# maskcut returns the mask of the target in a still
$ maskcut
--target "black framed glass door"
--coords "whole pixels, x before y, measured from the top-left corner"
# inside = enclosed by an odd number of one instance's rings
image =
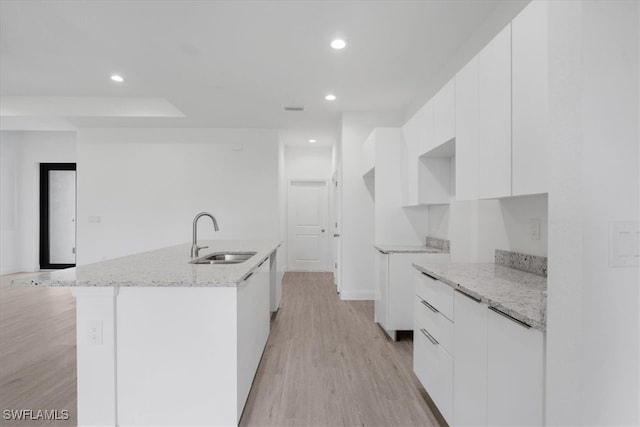
[[[76,163],[40,163],[40,269],[61,269],[75,266],[76,262]]]

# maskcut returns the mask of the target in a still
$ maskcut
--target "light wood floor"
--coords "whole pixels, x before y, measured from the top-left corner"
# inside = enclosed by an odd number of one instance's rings
[[[428,399],[411,369],[412,342],[409,336],[394,343],[373,322],[373,303],[369,301],[339,301],[330,273],[286,273],[283,282],[283,297],[281,309],[272,321],[272,330],[241,421],[244,426],[439,426],[441,418],[434,416],[427,403]],[[33,426],[33,421],[6,421],[1,418],[4,409],[68,409],[71,417],[68,421],[46,422],[38,421],[36,426],[57,425],[76,425],[75,301],[68,289],[52,288],[10,287],[9,283],[16,275],[0,277],[0,426]]]
[[[10,281],[19,275],[0,276],[0,426],[23,426],[76,425],[76,337],[75,300],[67,288],[10,287]],[[5,409],[14,410],[69,410],[70,419],[66,421],[5,421],[2,414]],[[25,278],[30,275],[22,274]]]
[[[412,370],[412,342],[410,338],[394,342],[390,341],[379,327],[373,323],[373,301],[339,301],[331,273],[286,273],[283,282],[283,298],[281,308],[272,324],[271,333],[241,421],[241,425],[278,426],[440,426],[426,402],[426,396]]]

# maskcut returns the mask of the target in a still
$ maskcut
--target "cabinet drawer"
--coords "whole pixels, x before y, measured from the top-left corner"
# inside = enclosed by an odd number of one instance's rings
[[[416,289],[416,295],[420,297],[450,320],[454,322],[454,296],[453,298],[454,292],[453,288],[444,283],[432,278],[421,272],[417,272],[415,281]]]
[[[419,328],[414,335],[414,372],[437,407],[447,422],[452,426],[453,406],[453,359],[440,345],[432,343]]]
[[[450,355],[454,356],[453,349],[453,323],[434,308],[429,306],[431,305],[420,297],[416,295],[414,304],[415,328],[414,334],[419,333],[422,328],[427,330],[432,336]]]

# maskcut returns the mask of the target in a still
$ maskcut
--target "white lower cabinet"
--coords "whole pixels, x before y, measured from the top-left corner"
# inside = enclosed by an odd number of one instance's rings
[[[454,365],[453,387],[455,391],[454,396],[454,425],[459,426],[487,426],[487,305],[477,301],[459,292],[454,293],[454,303],[456,315],[454,338],[454,346],[456,350]]]
[[[423,262],[446,262],[449,258],[449,254],[407,253],[399,253],[395,252],[387,253],[376,250],[375,257],[376,266],[375,267],[378,296],[374,303],[374,310],[375,320],[387,333],[392,339],[396,340],[396,331],[412,330],[414,325],[414,283],[413,274],[416,270],[412,267],[412,263]]]
[[[544,333],[517,320],[458,290],[454,291],[446,284],[422,273],[415,274],[414,320],[414,372],[449,425],[457,426],[544,426],[543,394],[544,362]]]
[[[487,318],[487,340],[488,344],[487,361],[488,370],[487,374],[487,421],[489,426],[544,426],[543,403],[543,386],[544,334],[540,331],[522,324],[490,309]]]
[[[447,285],[421,273],[416,273],[415,279],[414,314],[414,370],[418,378],[446,421],[451,425],[453,420],[453,381],[454,367],[453,322],[443,313],[453,306],[453,298],[452,289]],[[447,314],[452,317],[452,313]]]

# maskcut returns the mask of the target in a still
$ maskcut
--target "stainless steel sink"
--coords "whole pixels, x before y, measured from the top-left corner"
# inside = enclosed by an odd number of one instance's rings
[[[203,257],[192,260],[190,263],[195,264],[238,264],[246,261],[257,253],[255,252],[217,252]]]

